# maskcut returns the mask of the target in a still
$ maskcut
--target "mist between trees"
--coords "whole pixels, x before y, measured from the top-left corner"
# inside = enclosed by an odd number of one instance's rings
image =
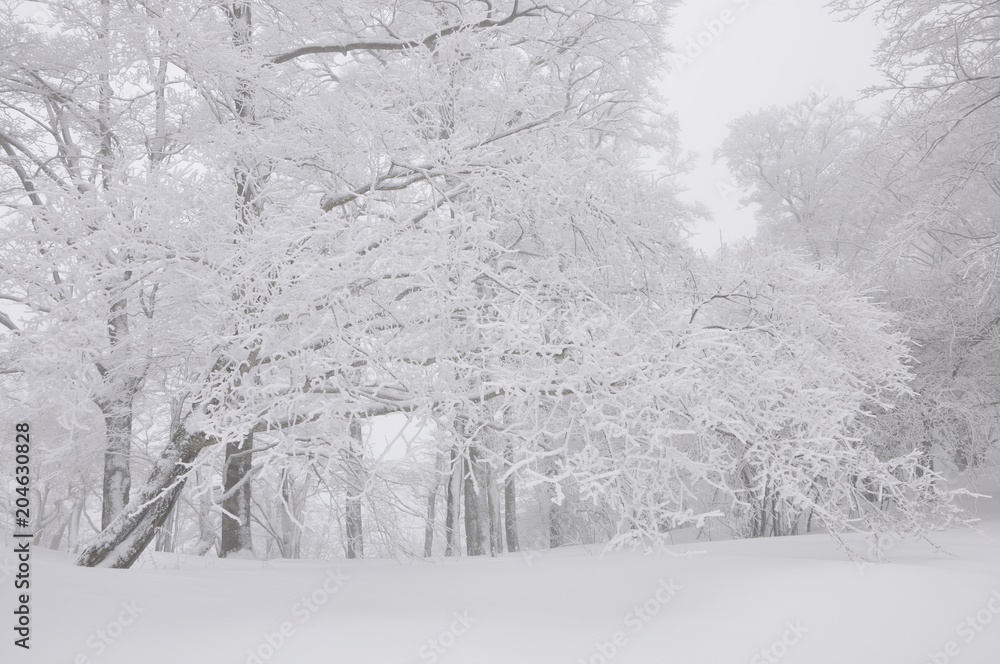
[[[936,19],[934,3],[882,2],[900,26],[888,35],[881,60],[898,77],[923,75],[921,53],[942,58],[923,87],[906,87],[882,119],[862,117],[846,102],[815,98],[741,119],[720,152],[759,209],[764,229],[757,243],[705,258],[686,247],[685,231],[703,212],[678,202],[679,178],[689,165],[658,89],[670,2],[302,2],[81,2],[6,2],[0,26],[0,305],[3,420],[32,422],[36,544],[77,554],[79,565],[130,567],[145,550],[258,557],[499,555],[527,542],[649,547],[689,525],[709,536],[763,537],[813,531],[924,534],[964,519],[939,471],[980,467],[990,446],[996,393],[995,200],[995,61],[974,43],[998,25],[969,3],[965,42],[928,46],[903,29]],[[391,446],[376,442],[385,431],[403,431]]]

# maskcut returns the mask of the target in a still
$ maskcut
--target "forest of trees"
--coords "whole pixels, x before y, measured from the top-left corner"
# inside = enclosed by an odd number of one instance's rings
[[[740,118],[719,150],[761,220],[757,240],[707,258],[689,248],[684,237],[702,213],[678,198],[689,165],[659,83],[670,53],[664,36],[673,2],[615,0],[371,1],[7,0],[0,23],[0,423],[32,422],[34,544],[73,553],[81,566],[129,567],[147,550],[258,558],[483,555],[579,543],[649,545],[692,523],[720,536],[759,537],[807,532],[924,533],[964,520],[942,472],[978,470],[995,443],[999,230],[994,210],[1000,193],[1000,61],[995,59],[1000,22],[985,2],[950,5],[918,0],[835,3],[841,16],[877,11],[888,32],[877,58],[889,82],[880,116],[865,116],[850,101],[817,96]],[[11,458],[12,436],[0,436],[0,457]]]

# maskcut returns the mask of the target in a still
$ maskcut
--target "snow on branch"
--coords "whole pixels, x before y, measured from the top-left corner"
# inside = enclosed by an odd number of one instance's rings
[[[522,18],[539,16],[542,11],[548,7],[544,5],[534,5],[522,10],[518,6],[519,2],[515,2],[511,13],[501,19],[484,19],[475,23],[466,23],[448,26],[442,28],[423,37],[412,39],[365,39],[338,43],[303,46],[284,53],[272,56],[270,61],[274,64],[281,64],[308,55],[335,54],[346,54],[359,51],[378,52],[402,51],[423,46],[430,48],[434,46],[438,40],[455,33],[466,31],[481,30],[504,26]]]

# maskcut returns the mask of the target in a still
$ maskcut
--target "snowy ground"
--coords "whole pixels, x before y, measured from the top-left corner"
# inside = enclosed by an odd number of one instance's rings
[[[980,528],[950,531],[933,538],[950,556],[921,541],[900,541],[885,551],[891,562],[869,565],[853,562],[825,535],[675,545],[660,554],[611,553],[579,548],[517,554],[501,559],[464,559],[442,561],[262,562],[160,557],[130,571],[80,569],[63,555],[35,549],[32,564],[32,651],[13,648],[11,627],[5,627],[0,661],[46,664],[232,664],[261,663],[319,664],[414,663],[469,664],[734,663],[881,664],[928,663],[997,664],[1000,660],[1000,508],[980,501]],[[3,614],[11,624],[13,593],[9,567],[3,567]]]

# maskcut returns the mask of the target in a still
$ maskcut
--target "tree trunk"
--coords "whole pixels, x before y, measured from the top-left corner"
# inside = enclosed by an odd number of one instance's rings
[[[362,498],[365,485],[364,474],[360,452],[362,441],[362,428],[360,422],[352,420],[350,424],[350,438],[345,456],[347,491],[345,504],[346,538],[346,556],[350,559],[363,557],[364,553]]]
[[[287,466],[282,469],[281,478],[281,503],[280,507],[281,513],[281,538],[280,545],[282,558],[298,559],[300,554],[301,532],[298,522],[298,511],[295,498],[293,480]]]
[[[484,555],[489,553],[490,541],[489,481],[487,476],[488,470],[482,458],[481,448],[476,449],[476,463],[471,466],[476,489],[476,518],[478,522],[480,542],[480,547]]]
[[[451,472],[448,483],[446,494],[447,503],[445,528],[446,538],[446,545],[445,556],[454,556],[458,549],[458,524],[460,516],[460,501],[462,481],[463,459],[459,456],[456,448],[452,447],[450,460]]]
[[[929,440],[922,440],[919,446],[920,452],[919,457],[919,461],[915,468],[917,476],[921,477],[928,472],[934,472],[934,466],[932,450],[933,450],[933,443]]]
[[[764,494],[759,504],[759,517],[758,530],[755,536],[758,537],[765,537],[768,525],[768,504],[770,496],[770,482],[765,480]]]
[[[550,480],[543,485],[547,505],[549,533],[549,548],[557,548],[563,546],[565,542],[564,518],[563,518],[565,495],[560,501],[560,488],[557,484],[557,471],[555,458],[549,458],[546,463],[545,475]]]
[[[106,434],[106,444],[104,457],[101,529],[105,529],[124,508],[129,501],[131,486],[130,461],[133,413],[133,399],[131,395],[124,395],[109,402],[102,401],[98,403],[104,417]]]
[[[214,505],[210,492],[202,491],[197,505],[192,505],[197,516],[199,529],[199,538],[195,544],[182,552],[188,555],[202,556],[207,554],[217,544],[218,538],[217,530],[213,523],[212,516]],[[202,484],[202,479],[196,472],[196,482],[198,486]],[[176,515],[179,505],[174,508],[173,513]]]
[[[545,484],[546,491],[548,512],[549,516],[549,548],[557,548],[565,544],[564,536],[561,512],[561,505],[557,502],[558,494],[555,484],[550,483]]]
[[[485,554],[481,517],[480,498],[481,486],[476,486],[475,470],[477,465],[477,452],[475,446],[470,445],[468,449],[468,466],[464,475],[465,485],[464,491],[465,495],[465,520],[467,555],[472,556],[479,556]]]
[[[252,495],[251,491],[252,479],[250,475],[252,458],[253,434],[248,434],[241,443],[231,442],[227,444],[224,471],[224,494],[219,556],[223,558],[243,552],[253,553],[251,526]]]
[[[60,515],[53,532],[50,537],[48,548],[52,550],[58,551],[62,541],[63,536],[68,526],[70,514],[64,517]]]
[[[139,388],[139,380],[124,375],[119,357],[128,343],[129,326],[126,295],[111,293],[111,303],[107,321],[109,340],[109,359],[96,365],[104,383],[104,396],[96,401],[105,419],[106,435],[102,497],[102,510],[101,529],[105,529],[128,503],[131,488],[130,459],[134,397]],[[97,128],[100,137],[99,164],[101,189],[107,193],[111,188],[115,158],[111,125],[111,103],[113,92],[110,81],[111,47],[111,0],[101,0],[98,34],[98,45],[104,57],[104,67],[98,74],[98,97]],[[121,285],[125,287],[132,278],[131,272],[127,271],[121,277]]]
[[[437,483],[431,489],[428,496],[427,505],[427,514],[425,526],[424,551],[424,557],[431,557],[433,553],[434,523],[436,516],[436,505]]]
[[[68,534],[67,551],[71,553],[77,553],[80,542],[79,536],[80,530],[80,525],[83,515],[85,505],[83,499],[74,502],[68,528]]]
[[[516,487],[514,474],[510,473],[507,477],[504,486],[504,524],[508,551],[516,553],[519,549],[519,543],[517,527]],[[513,464],[513,447],[507,446],[505,450],[505,459],[508,471]]]
[[[346,555],[348,559],[360,558],[364,556],[364,544],[363,531],[362,508],[361,502],[359,498],[348,495],[345,506],[346,508],[345,518],[346,522]]]
[[[502,517],[496,479],[492,466],[487,466],[484,470],[486,488],[487,508],[489,531],[489,554],[496,557],[504,551]]]
[[[431,487],[428,495],[427,506],[427,515],[425,524],[424,557],[429,557],[433,555],[433,544],[436,516],[436,499],[441,476],[443,463],[443,455],[439,449],[436,455],[434,474]]]
[[[66,509],[71,493],[71,485],[67,490],[67,499],[54,501],[54,505],[55,513],[52,518],[54,525],[48,532],[49,540],[48,548],[58,551],[61,545],[72,514],[72,508]],[[39,514],[44,514],[43,507],[45,500],[40,500],[37,510]],[[45,492],[48,493],[47,487]]]
[[[203,448],[210,444],[211,440],[199,432],[191,434],[180,426],[155,463],[145,484],[126,507],[98,537],[84,548],[75,563],[80,566],[97,567],[127,568],[131,566],[155,536],[156,531],[163,523],[185,484],[190,466]]]
[[[252,479],[249,475],[253,462],[252,451],[253,433],[247,435],[242,444],[228,443],[226,451],[222,529],[219,551],[220,557],[227,557],[242,552],[252,552],[251,521],[252,495]],[[237,152],[234,170],[236,219],[238,232],[247,235],[252,234],[261,217],[260,185],[256,166],[258,161],[250,148]],[[242,1],[223,5],[229,21],[231,43],[240,56],[249,56],[252,52],[253,22],[250,2]],[[255,90],[251,72],[239,69],[236,76],[233,97],[237,131],[244,134],[256,120]],[[249,374],[255,364],[252,359],[240,367],[241,376]],[[244,313],[250,320],[254,313],[252,304],[244,304]],[[248,296],[241,288],[233,294],[238,299]],[[251,352],[251,358],[256,357],[256,352]]]

